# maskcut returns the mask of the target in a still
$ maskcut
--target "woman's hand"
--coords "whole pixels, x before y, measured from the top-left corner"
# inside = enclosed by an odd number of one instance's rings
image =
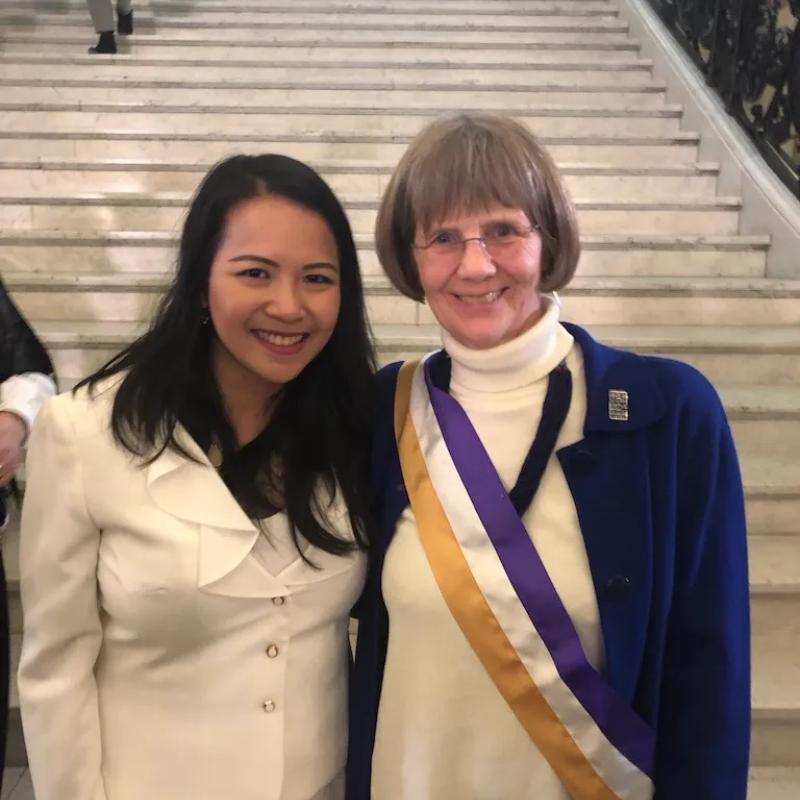
[[[13,478],[23,459],[23,447],[27,433],[27,428],[23,420],[13,412],[7,411],[0,411],[0,488],[9,484]]]

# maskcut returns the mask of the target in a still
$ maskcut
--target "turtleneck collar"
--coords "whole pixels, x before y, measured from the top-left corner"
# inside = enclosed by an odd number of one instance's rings
[[[543,297],[544,314],[532,327],[511,341],[489,349],[479,350],[469,348],[458,342],[446,331],[442,331],[444,347],[452,361],[451,386],[456,391],[460,389],[475,392],[498,393],[517,390],[538,382],[552,371],[566,356],[573,344],[573,338],[559,323],[559,306],[553,298]]]

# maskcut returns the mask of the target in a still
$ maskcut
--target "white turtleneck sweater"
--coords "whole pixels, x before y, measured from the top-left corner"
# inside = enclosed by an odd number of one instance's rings
[[[505,702],[471,648],[444,601],[423,550],[413,512],[408,507],[401,517],[385,560],[381,585],[389,614],[389,636],[373,759],[372,794],[373,800],[569,800],[569,795]],[[513,487],[538,427],[549,373],[565,357],[573,379],[572,402],[555,449],[572,444],[582,439],[587,399],[582,356],[571,335],[559,323],[558,305],[546,299],[546,312],[534,327],[512,341],[488,350],[470,350],[443,333],[444,346],[452,360],[451,395],[462,405],[486,449],[507,491]],[[552,455],[524,523],[576,628],[589,661],[600,670],[605,664],[598,608],[586,553],[573,500],[556,455]]]

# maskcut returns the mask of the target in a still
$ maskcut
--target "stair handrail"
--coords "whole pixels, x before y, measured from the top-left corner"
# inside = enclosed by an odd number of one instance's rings
[[[703,74],[707,83],[721,98],[728,112],[750,136],[764,159],[796,197],[800,197],[800,23],[800,0],[646,0],[658,15],[673,37],[689,55]]]

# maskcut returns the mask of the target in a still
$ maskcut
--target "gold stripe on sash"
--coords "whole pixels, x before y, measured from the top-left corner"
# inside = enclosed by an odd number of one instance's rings
[[[409,410],[412,381],[419,362],[407,362],[400,370],[395,398],[394,419],[401,467],[422,543],[437,583],[453,616],[486,670],[531,739],[539,749],[574,800],[619,800],[619,796],[607,784],[580,750],[573,737],[552,709],[532,679],[485,599],[470,569],[431,481]]]

